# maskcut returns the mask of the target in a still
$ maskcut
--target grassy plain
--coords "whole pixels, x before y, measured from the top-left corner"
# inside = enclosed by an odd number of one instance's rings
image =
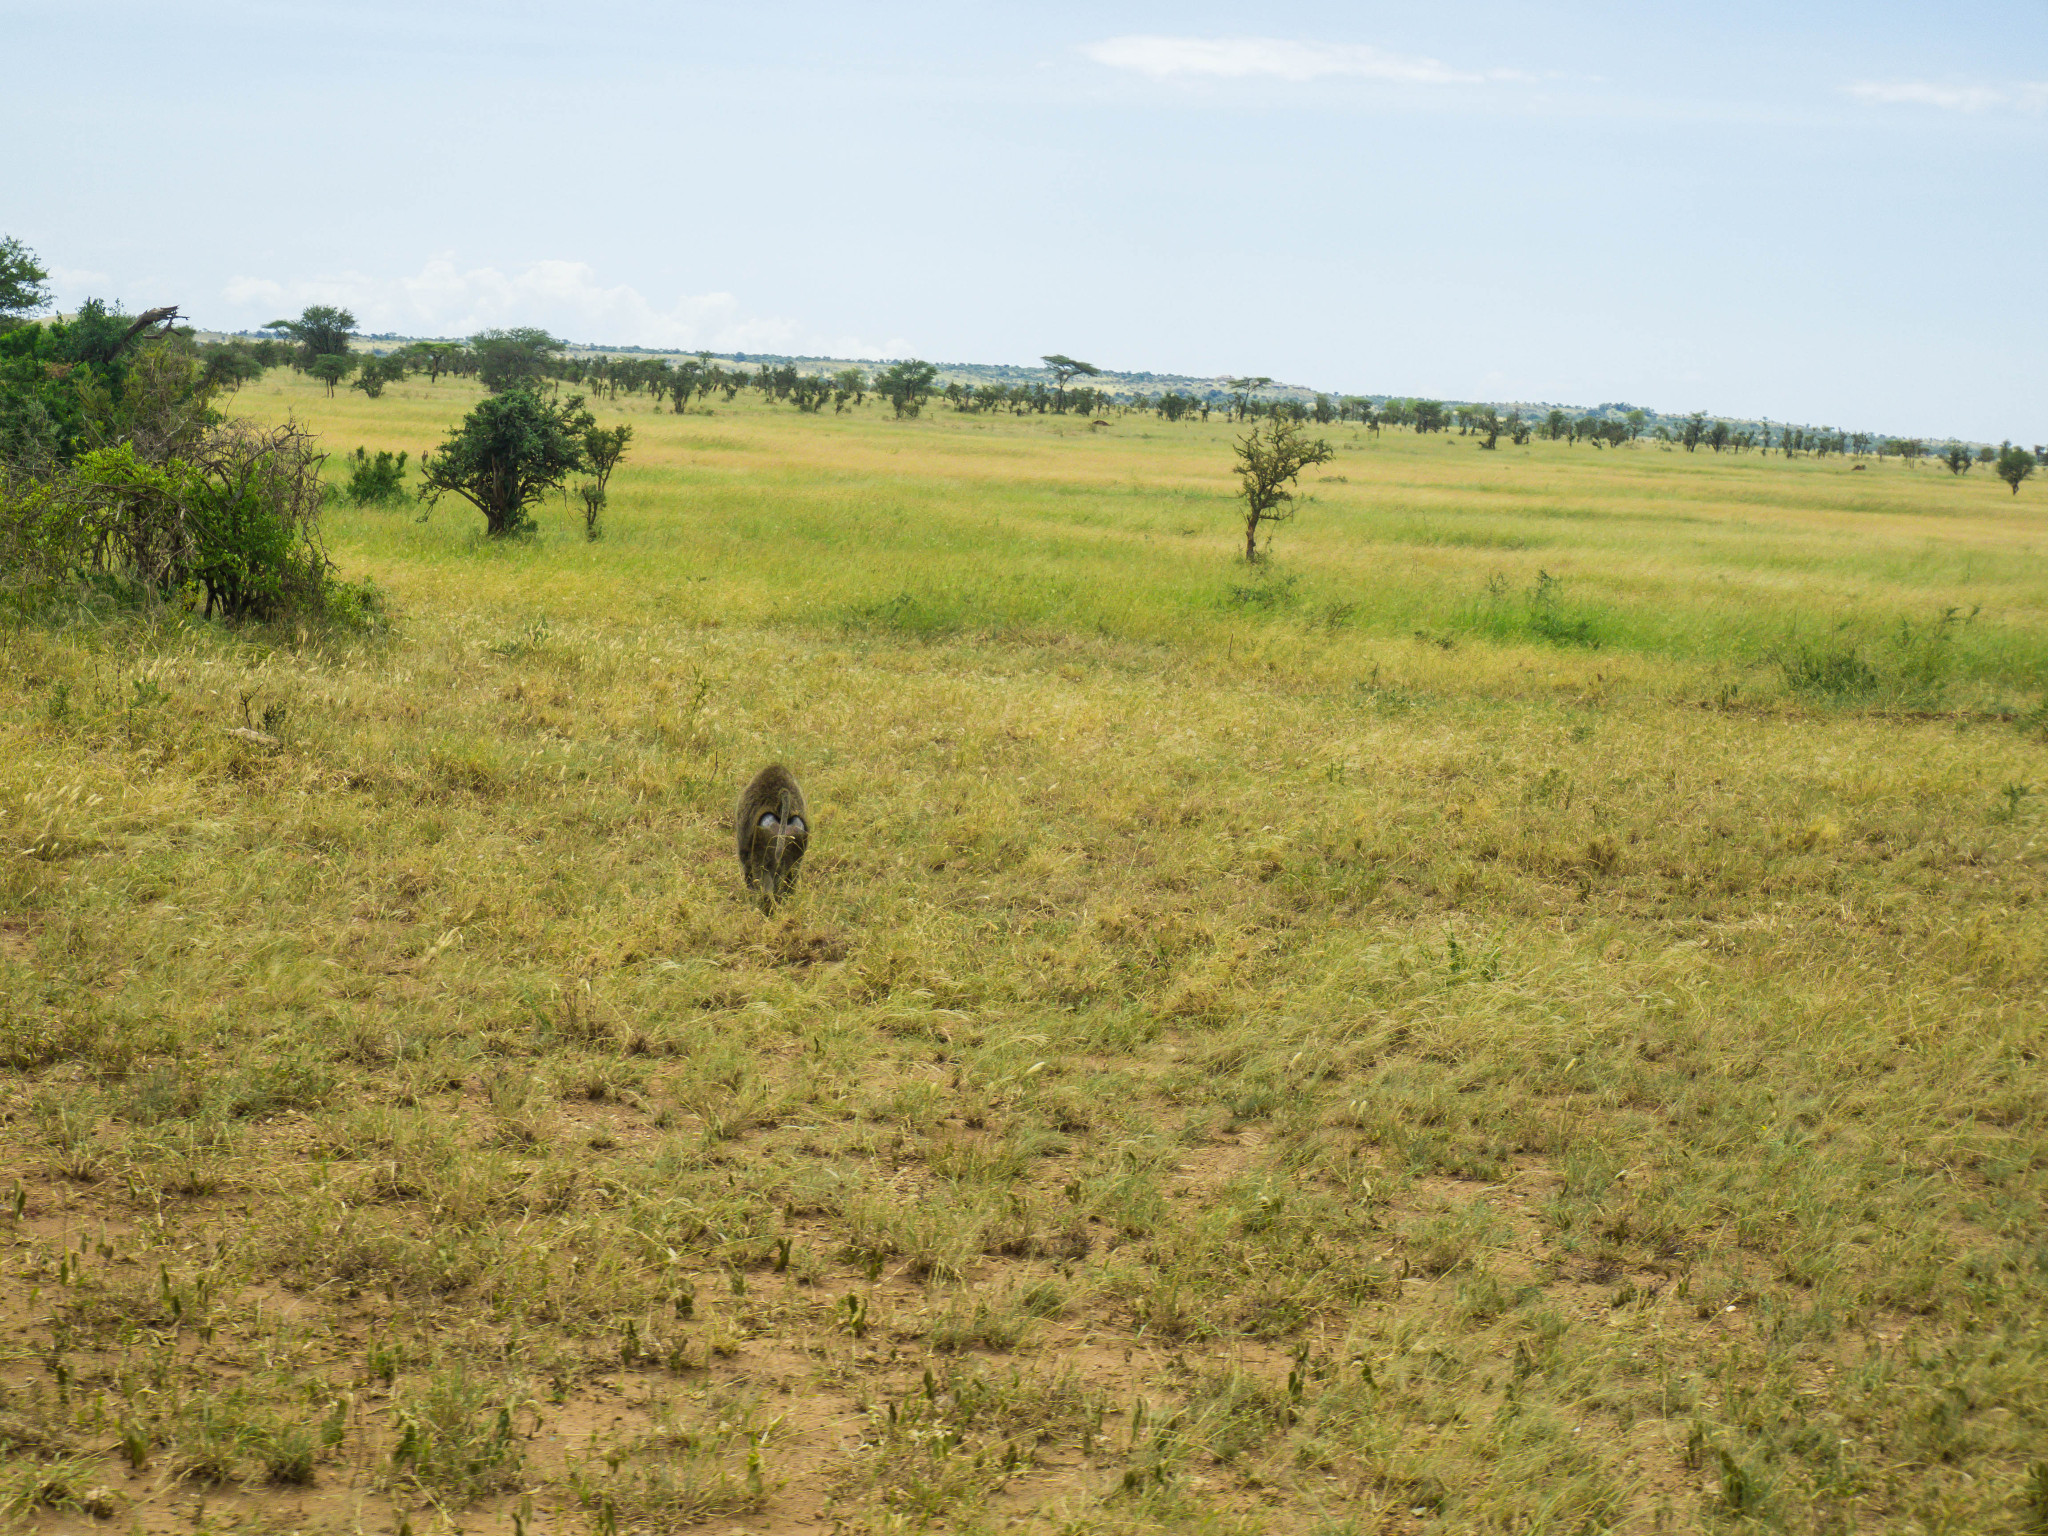
[[[0,641],[0,1335],[0,1509],[40,1530],[555,1530],[1535,1531],[2048,1529],[2048,1121],[2043,1090],[2048,523],[2037,492],[1911,468],[1353,433],[1258,575],[1237,562],[1226,426],[1120,419],[808,417],[746,401],[683,417],[600,403],[637,430],[598,543],[556,502],[531,542],[487,548],[459,507],[334,513],[334,556],[387,592],[392,625],[376,635],[233,632],[162,613],[18,624]],[[770,757],[803,776],[818,829],[797,901],[765,920],[742,893],[725,816],[741,781]],[[413,383],[372,402],[273,374],[234,404],[312,424],[336,450],[432,447],[474,391]]]

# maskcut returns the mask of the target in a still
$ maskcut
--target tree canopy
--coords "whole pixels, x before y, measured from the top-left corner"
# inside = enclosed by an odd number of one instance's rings
[[[1074,376],[1081,375],[1091,377],[1101,376],[1103,370],[1095,365],[1060,354],[1044,355],[1042,359],[1054,373],[1056,396],[1055,410],[1065,411],[1065,386]]]
[[[47,272],[29,249],[14,237],[0,237],[0,330],[4,330],[47,308],[51,302],[47,282]]]
[[[178,308],[169,305],[132,317],[97,299],[87,299],[70,318],[0,326],[0,460],[73,462],[84,449],[138,435],[154,451],[168,452],[211,419],[206,399],[221,380],[204,376],[188,332],[174,328]]]
[[[306,307],[297,320],[274,320],[263,329],[283,331],[301,346],[304,360],[346,353],[357,322],[352,312],[345,308],[321,305]]]
[[[912,359],[897,362],[876,376],[873,387],[875,392],[890,401],[897,416],[916,416],[924,402],[933,392],[937,371],[935,365],[919,360]]]
[[[469,338],[469,349],[475,358],[479,380],[493,393],[536,388],[549,374],[556,357],[568,344],[537,327],[487,330]]]
[[[2012,492],[2016,496],[2021,483],[2033,474],[2036,462],[2034,455],[2023,447],[2008,443],[2002,448],[1994,462],[1995,473],[2010,486]]]

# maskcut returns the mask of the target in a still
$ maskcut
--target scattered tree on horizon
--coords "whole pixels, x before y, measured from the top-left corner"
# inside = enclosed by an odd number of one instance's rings
[[[1098,378],[1104,370],[1094,365],[1060,354],[1044,355],[1042,359],[1054,373],[1055,383],[1055,410],[1063,413],[1065,409],[1065,386],[1074,376],[1081,375]]]
[[[874,378],[874,391],[891,402],[897,417],[917,416],[923,403],[933,392],[937,371],[935,365],[912,358],[895,363]]]
[[[2008,442],[2001,449],[1995,462],[1995,473],[2010,486],[2012,493],[2016,496],[2021,483],[2033,474],[2036,463],[2035,456],[2026,449]]]
[[[1975,461],[1972,451],[1966,446],[1960,443],[1952,443],[1938,456],[1941,463],[1948,467],[1953,475],[1960,476],[1967,472]]]
[[[1227,386],[1234,396],[1233,418],[1240,421],[1247,419],[1250,413],[1252,396],[1257,390],[1268,387],[1274,382],[1269,376],[1244,376],[1230,379]]]
[[[479,379],[494,395],[516,390],[535,390],[549,377],[566,342],[538,327],[487,330],[470,338],[467,349],[475,357]]]
[[[1256,424],[1235,446],[1245,510],[1246,559],[1249,564],[1258,561],[1258,538],[1261,525],[1285,520],[1293,516],[1291,487],[1297,483],[1299,473],[1309,466],[1329,462],[1334,452],[1325,440],[1304,438],[1300,422],[1274,416],[1263,429]]]
[[[407,375],[408,369],[402,353],[367,357],[360,360],[353,388],[360,390],[370,398],[379,398],[387,384],[402,381]]]
[[[357,323],[354,313],[343,307],[315,305],[306,307],[298,320],[281,319],[270,322],[260,329],[284,332],[300,345],[302,362],[308,367],[321,356],[346,354]]]
[[[431,341],[423,341],[412,344],[396,355],[407,358],[411,367],[428,373],[430,383],[437,383],[441,373],[450,370],[460,354],[467,350],[462,343]]]
[[[356,365],[352,354],[345,352],[332,352],[315,356],[307,365],[305,371],[325,384],[328,397],[332,398],[339,383],[350,375]]]

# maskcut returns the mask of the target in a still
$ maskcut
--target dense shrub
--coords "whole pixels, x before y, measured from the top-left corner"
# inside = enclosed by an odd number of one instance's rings
[[[109,579],[150,597],[179,597],[230,618],[259,618],[326,610],[340,593],[318,536],[321,456],[309,434],[290,423],[270,429],[234,421],[209,428],[180,455],[152,461],[131,441],[89,451],[73,469],[46,463],[39,474],[16,473],[0,490],[0,572],[18,600],[33,601],[70,580]]]
[[[398,503],[405,500],[404,476],[408,455],[404,450],[395,455],[387,451],[380,451],[373,456],[358,447],[343,494],[357,507]]]

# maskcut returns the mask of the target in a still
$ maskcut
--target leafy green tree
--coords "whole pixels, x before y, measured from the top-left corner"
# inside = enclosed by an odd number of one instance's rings
[[[386,384],[400,381],[407,376],[407,368],[401,354],[372,356],[362,360],[352,388],[361,390],[370,398],[379,398]]]
[[[1291,488],[1304,468],[1330,461],[1334,452],[1325,440],[1305,438],[1300,421],[1275,416],[1263,428],[1256,426],[1234,446],[1245,509],[1246,561],[1254,564],[1258,558],[1258,538],[1261,525],[1285,520],[1293,515]]]
[[[0,238],[0,330],[6,330],[47,308],[51,301],[47,283],[48,274],[30,250],[13,237]]]
[[[800,412],[819,413],[825,403],[833,398],[835,390],[831,379],[823,374],[800,376],[789,389],[789,397],[797,406]],[[949,386],[949,390],[955,389],[959,386]]]
[[[2015,497],[2021,483],[2032,475],[2036,464],[2035,456],[2022,447],[2007,442],[2000,451],[1994,465],[1996,474],[2009,485]]]
[[[418,496],[431,507],[450,492],[468,501],[486,515],[488,535],[501,538],[533,527],[528,509],[550,491],[559,489],[570,474],[589,468],[586,433],[596,424],[579,395],[562,402],[545,401],[530,390],[514,389],[485,398],[469,413],[453,436],[439,446],[426,467]]]
[[[897,417],[917,415],[923,403],[933,393],[937,370],[933,364],[914,359],[896,362],[875,377],[874,391],[892,404]]]
[[[475,358],[479,380],[494,394],[536,388],[551,372],[556,359],[567,343],[536,327],[490,330],[471,337],[467,348]]]
[[[176,328],[177,307],[156,308],[133,318],[97,299],[87,299],[71,317],[0,328],[0,459],[73,461],[86,449],[133,438],[146,461],[154,462],[190,443],[216,420],[207,400],[224,380],[201,365],[189,331]]]
[[[1060,354],[1044,355],[1042,359],[1053,372],[1055,381],[1055,411],[1064,412],[1066,407],[1065,388],[1068,382],[1076,376],[1098,377],[1104,371],[1097,366]]]
[[[670,381],[670,394],[673,412],[678,415],[684,413],[691,397],[701,386],[705,363],[698,359],[688,359],[677,365]]]
[[[412,343],[398,354],[412,370],[428,372],[430,383],[437,383],[440,373],[451,369],[464,348],[460,343],[432,341]]]
[[[265,369],[261,353],[246,341],[234,339],[225,342],[203,345],[197,350],[203,369],[202,386],[210,391],[222,389],[238,390],[240,386],[261,376]]]
[[[1960,476],[1968,471],[1974,461],[1974,455],[1968,447],[1959,443],[1951,443],[1939,456],[1939,461],[1951,470],[1952,475]]]
[[[621,460],[633,434],[633,427],[623,423],[608,429],[597,426],[593,421],[584,431],[584,449],[590,471],[594,474],[601,489],[607,487],[611,475]]]
[[[357,323],[352,311],[341,307],[317,305],[306,307],[298,320],[274,320],[262,329],[283,331],[299,344],[302,361],[308,365],[321,356],[346,354]]]
[[[600,514],[608,499],[608,482],[633,434],[632,426],[623,423],[609,430],[593,423],[584,429],[583,444],[588,467],[595,478],[578,485],[578,493],[586,508],[586,540],[594,541],[600,536],[599,523]]]
[[[1413,404],[1413,430],[1419,434],[1444,431],[1449,418],[1447,410],[1439,401],[1417,400]]]
[[[311,360],[306,371],[326,385],[328,397],[332,398],[338,384],[355,370],[356,362],[352,353],[330,353],[317,356]]]

